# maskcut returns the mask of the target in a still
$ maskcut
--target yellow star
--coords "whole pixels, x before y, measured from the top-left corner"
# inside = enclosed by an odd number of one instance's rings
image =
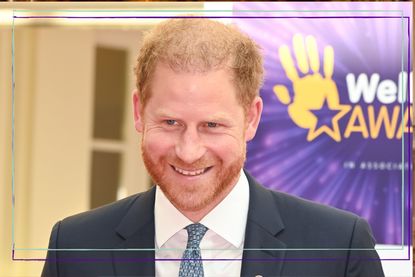
[[[317,125],[318,122],[316,121],[315,125],[310,128],[307,136],[307,140],[310,141],[314,140],[317,137],[323,133],[325,133],[333,139],[338,142],[342,141],[341,140],[341,136],[339,127],[338,122],[342,117],[350,111],[351,107],[350,105],[338,105],[334,108],[331,108],[331,110],[338,110],[337,114],[336,115],[332,117],[331,121],[333,128],[333,129],[329,128],[327,125],[323,125],[316,129]]]

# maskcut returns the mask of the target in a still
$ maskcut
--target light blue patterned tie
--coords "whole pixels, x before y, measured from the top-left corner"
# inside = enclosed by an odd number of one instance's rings
[[[180,266],[179,277],[204,277],[203,265],[201,260],[200,243],[208,228],[198,222],[197,224],[192,224],[187,226],[186,229],[188,233],[188,239],[186,249],[183,255],[182,260]]]

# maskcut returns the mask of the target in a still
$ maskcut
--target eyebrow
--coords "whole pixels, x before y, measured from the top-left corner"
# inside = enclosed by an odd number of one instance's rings
[[[222,116],[214,116],[216,115],[213,116],[207,120],[205,121],[210,122],[222,122],[229,123],[230,120]]]
[[[232,121],[225,116],[221,114],[217,114],[215,115],[210,115],[206,117],[203,121],[206,122],[222,122],[226,124],[230,124],[231,122]],[[169,118],[176,119],[180,120],[181,119],[173,114],[175,113],[164,110],[160,110],[155,112],[155,116],[159,118]]]

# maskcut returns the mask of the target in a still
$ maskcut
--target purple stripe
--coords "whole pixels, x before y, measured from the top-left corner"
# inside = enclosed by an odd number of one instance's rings
[[[302,16],[13,16],[13,18],[26,19],[38,19],[42,18],[49,19],[56,19],[60,18],[67,19],[131,19],[135,18],[152,19],[182,18],[197,18],[220,19],[231,19],[235,18],[242,19],[292,19],[296,18],[305,19],[312,19],[343,18],[371,18],[369,19],[378,18],[409,18],[409,16],[306,16],[308,17]]]
[[[412,227],[411,220],[412,216],[411,194],[411,167],[409,167],[408,174],[408,193],[407,198],[408,204],[407,202],[408,210],[408,223],[407,221],[408,229],[408,259],[411,255],[409,246],[412,245]],[[411,46],[410,41],[411,43],[410,34],[410,22],[408,17],[407,22],[407,39],[408,37],[407,53],[408,57],[407,62],[407,98],[408,114],[408,118],[411,118],[410,113],[411,105],[409,100],[410,98],[410,89],[411,85],[410,80],[410,75],[411,69],[410,65],[411,57],[410,52]],[[412,158],[412,136],[410,132],[408,132],[408,140],[407,145],[408,143],[408,160],[409,164],[413,167]]]
[[[407,50],[408,58],[407,65],[408,69],[407,88],[407,105],[410,110],[411,107],[409,99],[410,95],[410,80],[409,76],[410,72],[410,63],[411,59],[410,50],[410,31],[409,16],[323,16],[318,17],[316,16],[305,17],[301,16],[283,16],[279,17],[273,16],[194,16],[193,18],[232,18],[255,19],[285,19],[290,18],[313,19],[342,18],[403,18],[407,19],[407,29],[408,41]],[[15,258],[15,253],[14,246],[13,244],[12,255],[12,261],[52,261],[85,262],[107,262],[115,260],[117,261],[132,262],[174,261],[180,261],[184,259],[160,259],[144,258],[118,259],[78,258],[56,259],[17,258]],[[59,18],[74,19],[101,19],[140,18],[147,19],[182,18],[191,18],[188,16],[116,16],[94,17],[72,16],[13,16],[13,18],[25,19],[36,18],[55,19]],[[341,258],[318,258],[300,259],[271,258],[269,259],[200,259],[206,261],[276,261],[329,261],[346,260]],[[411,245],[412,239],[411,235],[412,233],[411,219],[412,213],[411,207],[412,207],[410,195],[411,195],[411,188],[410,184],[411,180],[411,170],[408,170],[408,193],[407,197],[408,201],[408,246]],[[348,259],[358,260],[375,261],[379,260],[388,261],[406,261],[410,260],[410,247],[408,247],[408,258],[404,259],[394,259],[352,258]],[[412,151],[411,143],[412,141],[412,135],[408,131],[408,154],[409,160],[411,163]],[[14,207],[14,194],[12,200]],[[408,117],[411,115],[408,112]]]
[[[110,262],[114,261],[123,262],[144,262],[167,261],[174,261],[191,260],[195,259],[165,259],[143,258],[124,258],[120,259],[102,258],[72,258],[50,259],[28,259],[23,258],[19,259],[13,259],[13,261],[48,261],[71,262]],[[199,261],[250,261],[266,261],[270,262],[277,261],[331,261],[354,260],[375,261],[384,260],[410,260],[408,259],[387,259],[365,258],[304,258],[276,258],[262,259],[258,259],[252,258],[254,259],[196,259]]]

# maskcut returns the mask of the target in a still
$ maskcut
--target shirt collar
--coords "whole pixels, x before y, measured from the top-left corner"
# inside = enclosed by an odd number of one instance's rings
[[[237,248],[243,247],[249,202],[249,185],[245,174],[242,169],[237,183],[228,195],[209,213],[199,222],[204,225],[233,245]],[[174,235],[188,225],[193,223],[172,205],[157,185],[156,192],[154,213],[155,219],[155,237],[156,247],[160,248]]]
[[[189,225],[193,223],[178,210],[174,206],[167,198],[163,192],[157,184],[156,188],[155,205],[154,209],[155,225],[155,243],[157,248],[161,248],[166,241],[179,231]]]
[[[244,240],[249,204],[249,188],[248,181],[242,169],[240,175],[238,182],[229,194],[208,214],[199,222],[201,223],[220,236],[237,248],[242,248]]]

